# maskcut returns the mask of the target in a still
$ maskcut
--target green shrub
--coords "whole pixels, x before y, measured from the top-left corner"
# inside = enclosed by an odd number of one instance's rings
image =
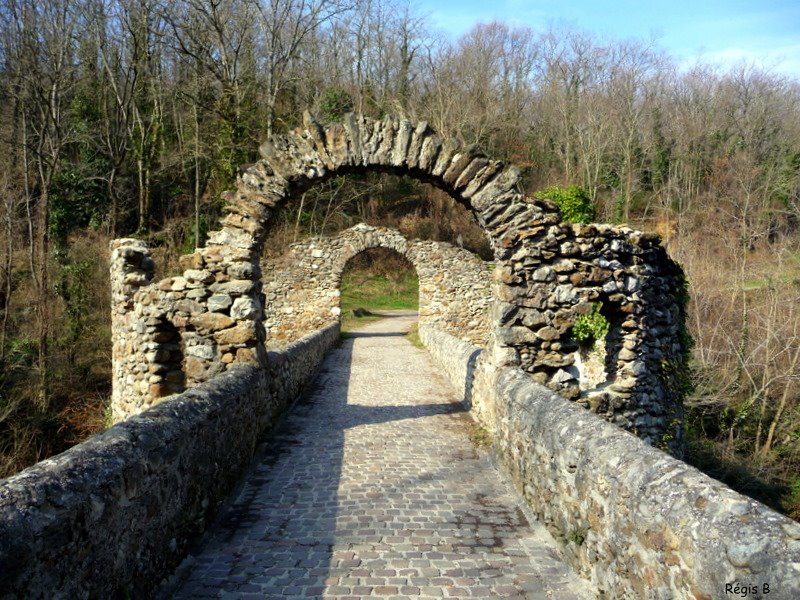
[[[593,303],[592,312],[586,315],[580,315],[576,320],[572,328],[572,337],[580,344],[584,346],[592,346],[596,340],[604,339],[609,330],[609,323],[605,316],[601,315],[602,302]]]
[[[319,115],[324,122],[339,122],[346,113],[354,111],[354,104],[351,96],[345,89],[338,87],[326,89],[320,98],[319,107]]]
[[[594,207],[590,198],[586,191],[581,186],[573,185],[566,188],[559,186],[551,186],[534,194],[534,198],[549,200],[555,203],[560,210],[565,221],[572,223],[589,223],[595,219],[595,214]]]

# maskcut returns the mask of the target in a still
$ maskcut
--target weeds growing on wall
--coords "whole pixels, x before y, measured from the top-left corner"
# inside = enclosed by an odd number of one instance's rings
[[[596,341],[600,340],[604,340],[609,331],[610,324],[604,315],[601,314],[602,302],[595,302],[592,306],[592,311],[588,314],[578,316],[572,328],[572,337],[576,341],[584,348],[593,346]]]

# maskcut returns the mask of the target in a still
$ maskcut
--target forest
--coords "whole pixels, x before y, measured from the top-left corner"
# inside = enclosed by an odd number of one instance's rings
[[[690,297],[688,325],[694,340],[687,407],[687,459],[708,473],[794,517],[800,518],[800,80],[747,63],[724,69],[702,62],[680,63],[651,39],[610,39],[564,26],[538,30],[496,22],[480,24],[456,40],[430,28],[426,16],[404,0],[3,0],[0,9],[0,478],[60,451],[106,427],[110,379],[108,241],[129,235],[148,240],[158,258],[159,277],[177,270],[177,256],[201,244],[225,205],[220,193],[233,187],[240,165],[257,161],[259,144],[270,135],[297,127],[306,108],[328,123],[353,110],[375,117],[391,114],[426,121],[441,134],[478,144],[491,156],[521,166],[528,195],[555,185],[592,203],[596,219],[657,232],[687,273]],[[441,192],[410,180],[378,174],[334,179],[307,192],[279,216],[267,247],[274,254],[304,236],[329,234],[360,221],[399,227],[406,235],[457,242],[489,259],[492,253],[469,214]]]

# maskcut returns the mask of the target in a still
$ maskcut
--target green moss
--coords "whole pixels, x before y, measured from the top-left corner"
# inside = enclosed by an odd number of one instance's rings
[[[681,424],[680,420],[674,417],[673,417],[661,435],[658,442],[657,447],[663,451],[671,454],[672,452],[671,444],[675,439],[675,434],[680,426]]]
[[[469,436],[472,443],[477,447],[486,447],[492,445],[492,439],[490,434],[487,430],[477,423],[473,423],[470,429]]]
[[[409,331],[406,335],[406,338],[416,347],[420,349],[426,349],[419,335],[419,327],[418,323],[414,323]]]
[[[585,542],[587,533],[588,533],[588,528],[582,527],[574,527],[570,532],[568,536],[568,541],[572,542],[578,546],[581,546]]]
[[[103,419],[105,428],[107,429],[111,428],[114,424],[113,419],[113,413],[112,409],[111,404],[105,406],[103,413]]]

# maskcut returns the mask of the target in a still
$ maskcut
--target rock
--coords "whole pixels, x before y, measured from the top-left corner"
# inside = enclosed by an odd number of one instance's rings
[[[257,365],[258,361],[256,355],[251,348],[238,348],[236,352],[236,361],[239,363]]]
[[[149,386],[148,391],[149,395],[153,398],[161,398],[170,395],[172,392],[167,384],[161,383],[155,383]]]
[[[218,344],[223,345],[233,345],[244,344],[251,341],[255,341],[256,335],[252,325],[248,324],[240,324],[234,327],[223,330],[215,333],[214,337]]]
[[[556,275],[553,269],[549,267],[544,266],[537,269],[533,272],[532,277],[534,281],[547,282],[551,281],[555,279]]]
[[[153,337],[153,341],[161,343],[168,342],[176,338],[176,333],[172,331],[158,331]]]
[[[564,369],[559,369],[552,378],[552,381],[556,383],[564,383],[575,380],[577,378],[573,374]]]
[[[202,254],[198,252],[194,253],[180,256],[178,260],[180,266],[184,271],[194,269],[198,270],[203,268],[203,261]]]
[[[191,321],[200,331],[213,332],[228,328],[235,324],[234,320],[227,316],[219,313],[210,312],[198,315],[191,318]]]
[[[206,362],[199,358],[192,356],[187,356],[184,362],[184,369],[187,379],[195,381],[203,381],[206,371]]]
[[[192,356],[203,359],[207,360],[211,360],[214,356],[214,348],[210,345],[197,345],[193,346],[187,346],[186,351],[187,356]]]
[[[214,276],[209,270],[189,269],[184,272],[183,276],[188,282],[192,282],[208,284],[214,282]]]
[[[207,305],[209,312],[222,312],[228,309],[233,303],[233,299],[227,294],[214,294],[208,298]]]
[[[228,282],[212,284],[211,288],[214,292],[235,295],[243,295],[248,293],[254,288],[254,282],[251,280],[233,280]]]
[[[203,312],[203,308],[201,304],[195,300],[189,299],[185,299],[175,303],[175,309],[176,311],[191,315],[195,315]]]
[[[237,320],[254,320],[260,313],[260,308],[250,297],[240,297],[234,301],[230,311],[231,317]]]
[[[256,267],[252,264],[248,262],[243,262],[234,262],[228,266],[227,271],[228,275],[233,279],[244,280],[250,280],[254,279],[256,272]]]

